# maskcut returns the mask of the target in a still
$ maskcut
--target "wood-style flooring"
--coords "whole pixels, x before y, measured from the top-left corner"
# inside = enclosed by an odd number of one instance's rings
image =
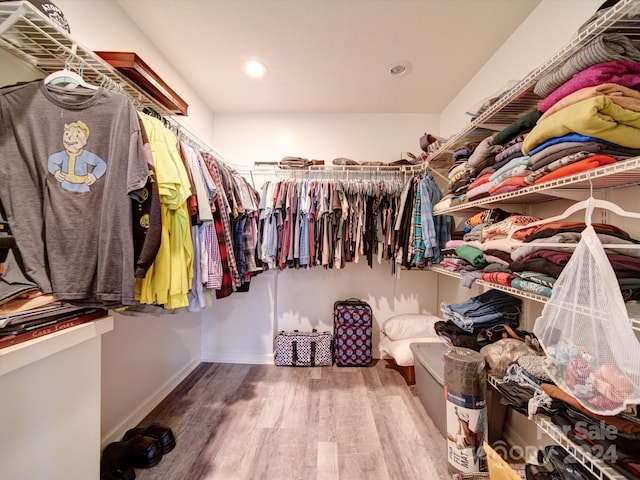
[[[139,425],[145,426],[155,421],[171,427],[176,437],[177,445],[155,468],[136,470],[137,480],[424,480],[448,479],[445,441],[422,406],[413,386],[408,386],[401,374],[383,361],[376,361],[369,367],[279,367],[268,365],[222,364],[202,363]]]

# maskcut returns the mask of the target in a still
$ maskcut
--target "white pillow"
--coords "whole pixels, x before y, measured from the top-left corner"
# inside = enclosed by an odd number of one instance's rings
[[[380,339],[379,350],[382,358],[386,358],[390,357],[394,359],[395,363],[400,366],[414,366],[414,357],[413,352],[409,346],[413,343],[445,343],[444,339],[438,336],[432,337],[412,338],[393,341],[384,336]]]
[[[424,337],[433,337],[437,336],[434,326],[435,322],[440,321],[440,318],[431,314],[401,314],[390,317],[381,324],[381,331],[392,340],[398,340],[407,338]]]

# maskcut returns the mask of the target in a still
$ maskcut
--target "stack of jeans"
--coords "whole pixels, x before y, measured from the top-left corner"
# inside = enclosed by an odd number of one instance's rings
[[[441,310],[446,320],[450,320],[462,329],[472,333],[500,324],[506,324],[514,327],[518,327],[523,302],[518,298],[512,296],[499,290],[489,290],[461,303],[441,303]]]

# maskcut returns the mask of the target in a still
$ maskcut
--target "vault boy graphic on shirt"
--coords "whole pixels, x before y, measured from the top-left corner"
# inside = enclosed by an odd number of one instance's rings
[[[87,143],[90,133],[89,127],[81,121],[64,124],[63,141],[64,150],[53,154],[48,159],[48,170],[61,185],[63,189],[73,192],[90,192],[90,186],[103,176],[106,170],[106,162],[95,154],[84,149]]]

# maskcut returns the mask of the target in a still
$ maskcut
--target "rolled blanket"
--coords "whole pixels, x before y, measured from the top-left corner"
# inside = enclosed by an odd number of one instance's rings
[[[542,285],[538,283],[522,279],[523,278],[514,278],[511,283],[511,287],[521,290],[542,295],[547,297],[551,297],[552,291],[550,287]]]
[[[543,98],[561,85],[571,78],[577,73],[595,64],[616,60],[628,60],[640,62],[640,52],[628,37],[617,33],[601,34],[592,40],[588,45],[581,49],[573,55],[557,69],[549,73],[540,79],[536,84],[533,92]]]
[[[486,272],[482,273],[480,278],[485,281],[510,287],[511,285],[511,281],[516,278],[512,273],[508,272]]]

